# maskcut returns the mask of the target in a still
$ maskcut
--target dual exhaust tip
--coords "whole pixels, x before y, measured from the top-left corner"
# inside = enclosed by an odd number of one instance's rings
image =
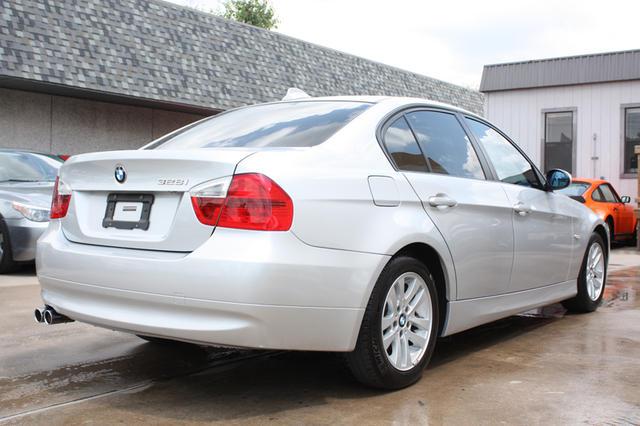
[[[73,322],[73,320],[57,312],[53,308],[49,306],[45,306],[44,308],[36,308],[34,311],[34,318],[36,322],[45,324],[50,325]]]

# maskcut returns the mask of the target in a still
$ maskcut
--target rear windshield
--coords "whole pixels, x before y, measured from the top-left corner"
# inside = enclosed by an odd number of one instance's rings
[[[590,187],[590,184],[583,182],[572,182],[569,186],[556,192],[569,196],[582,196],[586,190]]]
[[[357,102],[322,101],[300,101],[258,105],[239,109],[215,116],[200,123],[186,128],[178,133],[161,139],[146,147],[146,149],[186,149],[232,147],[308,147],[321,144],[351,120],[368,108],[372,104]]]

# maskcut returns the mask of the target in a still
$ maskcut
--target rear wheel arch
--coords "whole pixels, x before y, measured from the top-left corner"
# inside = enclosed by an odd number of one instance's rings
[[[393,255],[392,259],[397,257],[404,256],[411,257],[423,263],[429,270],[435,283],[438,295],[439,315],[439,325],[438,336],[442,333],[448,313],[449,283],[444,265],[440,255],[434,248],[427,244],[423,243],[413,243],[405,246]]]
[[[605,254],[608,259],[609,255],[610,245],[613,238],[613,234],[609,236],[603,224],[598,224],[595,228],[593,232],[596,233],[601,236],[605,244]],[[608,217],[607,220],[611,219],[611,221],[614,220],[610,217]]]
[[[345,360],[354,377],[363,384],[379,388],[392,390],[404,388],[419,380],[433,353],[438,336],[439,324],[439,311],[438,290],[434,281],[434,275],[423,262],[405,253],[399,253],[389,260],[378,278],[366,307],[354,350],[345,354]],[[418,305],[423,309],[419,312]]]

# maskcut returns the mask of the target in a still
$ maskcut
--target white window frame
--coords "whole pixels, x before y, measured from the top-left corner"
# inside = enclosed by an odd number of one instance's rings
[[[541,155],[540,168],[544,174],[546,173],[545,168],[546,156],[545,158],[546,138],[546,113],[553,113],[572,112],[572,128],[573,132],[572,139],[572,169],[571,173],[573,176],[577,176],[577,142],[578,138],[577,117],[577,107],[566,107],[562,108],[551,108],[541,109]]]
[[[636,179],[639,173],[625,173],[625,149],[626,139],[625,135],[626,129],[626,110],[632,108],[640,108],[640,103],[631,103],[627,104],[621,104],[620,111],[620,138],[621,142],[620,149],[621,147],[620,164],[620,179]]]

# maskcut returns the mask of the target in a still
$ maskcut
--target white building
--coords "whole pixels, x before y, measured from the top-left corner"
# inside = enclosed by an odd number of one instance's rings
[[[480,91],[485,93],[485,116],[517,142],[544,171],[558,167],[571,172],[574,177],[603,178],[611,181],[620,195],[637,196],[637,180],[638,166],[633,147],[640,144],[640,50],[628,51],[491,65],[484,66]]]

